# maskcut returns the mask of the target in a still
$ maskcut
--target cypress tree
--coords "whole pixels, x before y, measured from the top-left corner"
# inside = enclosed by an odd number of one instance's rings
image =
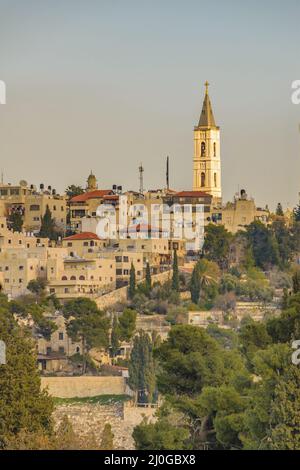
[[[112,429],[110,424],[108,423],[106,423],[103,430],[101,438],[101,444],[100,446],[101,450],[113,450],[114,448],[113,440],[114,436],[113,432],[112,434]]]
[[[179,274],[178,263],[177,252],[178,251],[174,250],[173,259],[173,268],[172,285],[172,289],[178,292],[179,290]]]
[[[151,276],[151,272],[149,262],[147,262],[146,269],[146,278],[145,282],[147,290],[150,292],[152,284]]]
[[[115,357],[119,348],[120,342],[119,343],[120,336],[120,332],[117,315],[114,315],[112,327],[111,338],[111,346],[112,356]]]
[[[293,290],[294,294],[298,294],[296,293],[300,292],[300,272],[298,269],[294,274],[292,278],[293,288]]]
[[[0,449],[5,447],[5,442],[23,431],[52,433],[52,423],[51,416],[53,409],[53,401],[48,395],[46,391],[41,391],[39,374],[36,361],[36,355],[33,342],[26,332],[20,328],[8,310],[8,304],[5,306],[5,297],[1,295],[0,322],[0,338],[6,343],[6,364],[0,366]]]
[[[191,281],[190,285],[191,299],[193,303],[198,304],[200,296],[200,279],[198,267],[198,265],[197,263],[194,267],[192,274]]]
[[[57,238],[57,234],[55,230],[55,223],[48,205],[47,204],[45,213],[42,219],[41,226],[39,234],[40,237],[44,237],[48,238],[52,240]]]
[[[154,344],[149,335],[149,334],[142,330],[134,337],[133,346],[130,358],[129,369],[129,384],[131,389],[135,391],[139,402],[151,402],[155,391],[156,384],[155,361],[153,355]]]
[[[131,263],[130,276],[129,284],[129,288],[128,292],[130,300],[131,298],[132,300],[134,296],[136,291],[136,283],[135,268],[133,264],[134,263]]]

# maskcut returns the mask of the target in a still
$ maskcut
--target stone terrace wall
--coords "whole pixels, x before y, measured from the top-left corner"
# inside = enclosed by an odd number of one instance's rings
[[[114,449],[131,450],[135,449],[132,434],[133,430],[141,421],[145,415],[151,420],[156,419],[152,417],[157,410],[156,408],[138,408],[129,403],[108,405],[92,404],[72,404],[65,404],[56,406],[53,417],[57,427],[65,414],[72,424],[75,433],[82,437],[86,437],[92,434],[99,446],[101,442],[101,436],[105,423],[111,424],[113,434],[114,434]]]
[[[79,377],[41,377],[41,385],[42,389],[48,387],[49,394],[54,397],[64,398],[83,397],[89,397],[101,395],[119,395],[126,394],[128,391],[124,377],[112,376],[97,377],[91,376],[81,376]]]
[[[100,310],[107,308],[119,302],[126,302],[127,298],[128,287],[126,286],[115,290],[111,292],[100,297],[94,299],[97,305]],[[157,282],[166,282],[172,275],[172,269],[152,276],[152,283]],[[138,282],[144,282],[143,281]]]

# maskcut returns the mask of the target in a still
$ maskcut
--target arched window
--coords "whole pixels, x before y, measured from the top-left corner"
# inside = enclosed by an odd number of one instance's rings
[[[62,276],[62,281],[66,281],[67,280],[67,276]]]
[[[215,156],[216,158],[216,142],[214,142],[213,147],[214,158]]]
[[[79,280],[85,280],[85,276],[81,275],[80,277],[79,275]]]
[[[205,187],[205,174],[203,171],[201,174],[201,187]]]
[[[214,173],[214,186],[217,187],[217,175],[218,174]]]
[[[204,157],[205,155],[205,142],[201,142],[201,157]]]
[[[70,280],[76,280],[76,276],[72,276],[71,275]]]

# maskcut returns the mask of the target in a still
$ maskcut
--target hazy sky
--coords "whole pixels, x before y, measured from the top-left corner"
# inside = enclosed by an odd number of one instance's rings
[[[92,168],[102,189],[117,183],[128,189],[138,189],[138,167],[141,160],[145,166],[144,180],[146,188],[163,187],[165,180],[165,157],[170,154],[171,186],[176,189],[190,189],[192,184],[193,126],[197,123],[202,105],[205,79],[211,83],[210,94],[217,124],[221,127],[222,182],[224,199],[230,200],[239,187],[247,189],[260,205],[267,203],[272,207],[280,200],[284,205],[297,203],[300,187],[300,107],[291,103],[291,82],[300,78],[300,0],[213,0],[150,0],[0,0],[0,78],[7,84],[7,105],[0,105],[0,165],[3,169],[5,182],[18,182],[21,178],[36,184],[42,182],[62,190],[71,183],[85,185],[87,175]]]

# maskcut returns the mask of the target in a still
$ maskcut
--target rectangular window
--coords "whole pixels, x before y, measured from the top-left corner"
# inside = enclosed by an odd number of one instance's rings
[[[30,211],[39,211],[40,209],[40,205],[36,204],[32,204],[31,206],[30,204]]]
[[[19,195],[20,193],[19,189],[13,188],[10,189],[10,194],[13,195]]]
[[[63,340],[64,339],[64,335],[63,332],[59,332],[59,340]]]

